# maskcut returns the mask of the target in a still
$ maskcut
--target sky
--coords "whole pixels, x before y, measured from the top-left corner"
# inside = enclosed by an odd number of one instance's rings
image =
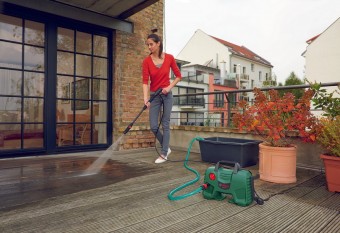
[[[303,81],[304,75],[304,70],[305,60],[301,55],[305,50],[307,46],[307,40],[323,32],[340,17],[340,0],[165,0],[165,15],[164,36],[165,52],[172,54],[176,57],[194,34],[197,29],[200,29],[207,34],[241,46],[243,45],[268,61],[274,66],[272,71],[277,77],[278,82],[284,83],[292,71]]]

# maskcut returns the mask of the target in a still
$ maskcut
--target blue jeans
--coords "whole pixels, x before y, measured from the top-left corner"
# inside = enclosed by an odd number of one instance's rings
[[[162,147],[161,151],[161,155],[162,155],[166,156],[168,151],[170,138],[170,117],[173,104],[173,97],[172,92],[171,92],[166,95],[160,94],[162,95],[157,96],[151,103],[149,113],[149,117],[151,130],[155,135]],[[162,118],[161,121],[162,125],[163,133],[159,130],[158,125],[159,127],[159,116],[163,117]]]

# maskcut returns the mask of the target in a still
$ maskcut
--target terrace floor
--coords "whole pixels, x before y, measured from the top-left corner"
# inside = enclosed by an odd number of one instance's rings
[[[161,164],[153,164],[157,154],[154,149],[144,149],[114,152],[111,157],[97,174],[84,175],[84,171],[104,152],[79,153],[10,159],[0,160],[0,232],[121,232],[262,232],[340,232],[340,193],[333,193],[326,191],[324,174],[318,171],[297,169],[297,183],[286,185],[275,184],[255,179],[255,188],[260,197],[269,199],[262,205],[253,204],[246,207],[237,206],[226,201],[206,200],[200,193],[178,201],[170,201],[167,197],[169,191],[195,178],[194,174],[185,169],[182,162],[168,162]],[[198,188],[203,182],[204,171],[213,164],[198,162],[190,162],[189,165],[201,173],[201,181],[185,189],[180,195]],[[186,151],[173,151],[169,158],[173,160],[184,160]],[[200,154],[190,153],[190,160],[200,161]],[[248,167],[254,175],[258,173],[258,166]]]

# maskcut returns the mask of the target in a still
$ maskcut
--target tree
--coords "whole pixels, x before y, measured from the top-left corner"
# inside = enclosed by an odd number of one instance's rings
[[[302,80],[292,71],[289,76],[285,81],[284,87],[285,86],[301,85],[304,84]],[[302,96],[304,92],[304,90],[302,89],[288,89],[284,90],[279,90],[280,96],[284,96],[285,93],[290,92],[297,98],[295,99],[300,99]]]

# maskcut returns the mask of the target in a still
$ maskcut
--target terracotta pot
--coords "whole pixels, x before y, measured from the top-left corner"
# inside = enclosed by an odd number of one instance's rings
[[[324,164],[325,168],[326,178],[327,183],[327,187],[330,192],[340,192],[340,178],[339,180],[340,172],[340,157],[325,155],[320,155],[321,159],[323,159]]]
[[[295,145],[291,147],[275,147],[267,146],[262,143],[259,146],[259,167],[260,179],[266,181],[277,183],[284,183],[282,184],[295,183],[296,181],[296,161],[297,149]]]

